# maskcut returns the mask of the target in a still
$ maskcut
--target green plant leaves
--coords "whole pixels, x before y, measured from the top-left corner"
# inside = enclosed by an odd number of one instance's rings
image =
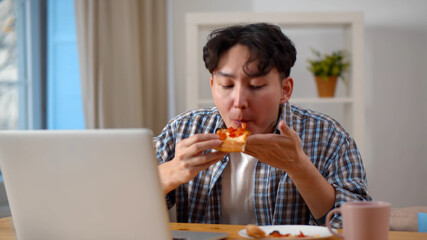
[[[330,54],[322,54],[318,51],[314,49],[311,49],[313,53],[316,57],[316,59],[308,59],[307,61],[309,64],[307,68],[314,76],[318,76],[325,80],[330,76],[336,76],[341,78],[345,82],[346,82],[344,78],[343,73],[349,68],[350,64],[347,58],[348,53],[343,50],[339,50],[335,51]]]

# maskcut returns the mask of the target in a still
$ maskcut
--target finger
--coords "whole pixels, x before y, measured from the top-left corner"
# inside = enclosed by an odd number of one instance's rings
[[[195,154],[199,154],[209,149],[214,149],[212,148],[218,147],[222,144],[221,140],[217,139],[213,139],[215,140],[209,140],[201,142],[194,143],[194,144],[188,147],[189,151],[193,152]]]
[[[207,150],[212,149],[221,145],[223,143],[219,140],[213,140],[209,141],[205,141],[200,143],[196,143],[190,146],[186,146],[182,145],[179,148],[179,154],[176,154],[177,157],[178,155],[180,159],[194,159],[200,156],[204,156],[202,153]]]
[[[227,153],[221,152],[217,151],[219,152],[212,152],[194,157],[190,160],[190,164],[194,167],[198,167],[199,166],[204,165],[213,161],[216,161],[221,159],[224,158]]]
[[[254,135],[249,135],[246,141],[246,148],[252,148],[256,147],[259,148],[263,148],[267,147],[273,143],[279,141],[282,136],[277,134],[252,134]]]
[[[192,136],[181,141],[185,146],[190,146],[196,143],[205,141],[214,140],[219,140],[219,136],[215,134],[196,134]]]

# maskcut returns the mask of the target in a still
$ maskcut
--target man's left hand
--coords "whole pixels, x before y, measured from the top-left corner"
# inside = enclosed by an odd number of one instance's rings
[[[266,163],[276,168],[282,169],[290,173],[300,165],[303,164],[307,164],[309,160],[308,156],[304,153],[301,140],[295,131],[289,128],[283,120],[279,124],[279,129],[282,134],[258,134],[250,135],[247,139],[246,148],[245,153],[250,155],[265,163]]]

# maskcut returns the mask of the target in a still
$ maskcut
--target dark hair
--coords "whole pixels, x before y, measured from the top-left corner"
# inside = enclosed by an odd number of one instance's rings
[[[282,80],[290,75],[290,71],[296,60],[296,50],[293,43],[281,30],[278,26],[264,23],[255,23],[257,24],[237,25],[215,30],[208,37],[208,41],[203,49],[203,59],[207,68],[212,75],[218,66],[219,61],[223,54],[235,45],[239,44],[247,47],[250,55],[244,67],[244,72],[250,76],[262,76],[270,72],[273,68],[277,69]],[[250,75],[247,70],[248,65],[253,62],[257,62],[258,72]]]

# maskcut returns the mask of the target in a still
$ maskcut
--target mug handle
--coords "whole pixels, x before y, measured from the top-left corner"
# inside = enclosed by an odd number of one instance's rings
[[[326,224],[328,229],[332,234],[341,238],[344,238],[344,235],[342,234],[337,233],[337,231],[334,231],[331,226],[330,223],[330,221],[333,215],[334,214],[341,211],[341,209],[339,208],[337,208],[332,210],[327,214],[326,219]]]

